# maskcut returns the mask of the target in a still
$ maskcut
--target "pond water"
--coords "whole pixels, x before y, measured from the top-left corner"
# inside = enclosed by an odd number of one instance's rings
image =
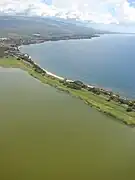
[[[28,75],[27,73],[17,69],[0,69],[0,180],[35,180],[39,179],[54,180],[83,180],[87,179],[102,180],[100,179],[109,180],[135,180],[135,175],[134,171],[135,165],[135,130],[126,126],[103,115],[95,110],[90,108],[81,101],[71,97],[64,93],[62,93],[51,87],[42,84]]]

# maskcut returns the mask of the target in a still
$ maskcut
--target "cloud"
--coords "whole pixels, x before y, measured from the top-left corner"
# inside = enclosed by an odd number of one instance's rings
[[[55,15],[57,10],[52,6],[50,6],[39,0],[33,0],[35,1],[31,0],[0,0],[0,12],[2,13],[6,13],[11,14],[20,13],[25,14],[25,13],[29,15],[39,15],[39,16],[43,15],[47,15],[54,16]]]
[[[130,2],[126,0],[0,0],[0,12],[3,13],[7,13],[11,14],[20,13],[29,15],[50,16],[57,16],[65,18],[74,18],[84,20],[90,20],[94,21],[98,23],[103,23],[107,24],[112,23],[130,23],[135,22],[135,10],[134,6],[130,6]]]

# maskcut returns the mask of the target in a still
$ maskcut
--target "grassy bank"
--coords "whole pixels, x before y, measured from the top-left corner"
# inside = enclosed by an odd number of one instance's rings
[[[57,79],[43,75],[42,74],[35,71],[31,64],[27,63],[26,63],[22,60],[18,60],[12,57],[7,57],[9,58],[1,58],[0,61],[0,65],[1,67],[12,68],[20,68],[28,72],[30,75],[44,83],[48,84],[56,88],[82,100],[87,104],[92,107],[96,108],[97,110],[102,112],[107,115],[112,117],[128,125],[134,126],[135,124],[135,112],[128,112],[126,111],[127,107],[117,102],[112,101],[108,102],[106,96],[101,95],[97,95],[84,89],[78,90],[72,89],[67,87],[61,83]]]

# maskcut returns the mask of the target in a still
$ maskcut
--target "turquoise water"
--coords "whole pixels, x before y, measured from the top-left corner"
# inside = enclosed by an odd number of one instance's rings
[[[0,69],[0,180],[57,180],[85,180],[89,179],[98,180],[135,180],[135,130],[113,120],[92,109],[81,101],[66,94],[60,92],[55,89],[41,83],[30,76],[25,72],[15,69]]]
[[[127,96],[135,98],[135,80],[134,82],[135,73],[134,69],[135,65],[135,36],[131,35],[105,35],[99,38],[94,38],[90,40],[72,40],[68,41],[48,42],[42,44],[25,46],[21,47],[21,51],[29,53],[35,61],[37,61],[40,65],[48,70],[61,76],[67,77],[71,79],[79,79],[85,82],[90,84],[94,84],[111,89],[117,92],[121,92],[121,94]]]

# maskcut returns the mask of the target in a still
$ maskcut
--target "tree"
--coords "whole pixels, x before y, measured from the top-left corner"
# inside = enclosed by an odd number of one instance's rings
[[[76,83],[76,85],[81,87],[82,89],[84,86],[83,82],[82,82],[78,80],[73,82],[75,85]]]
[[[81,86],[78,85],[73,82],[71,84],[70,82],[67,86],[67,87],[78,90],[81,90]]]
[[[128,104],[128,100],[127,99],[119,98],[119,102],[122,104]]]
[[[129,101],[128,104],[131,108],[134,104],[132,101]]]
[[[130,107],[128,107],[127,110],[127,112],[132,112],[133,109]]]
[[[94,88],[93,87],[92,92],[98,95],[100,95],[100,89],[98,88]]]

